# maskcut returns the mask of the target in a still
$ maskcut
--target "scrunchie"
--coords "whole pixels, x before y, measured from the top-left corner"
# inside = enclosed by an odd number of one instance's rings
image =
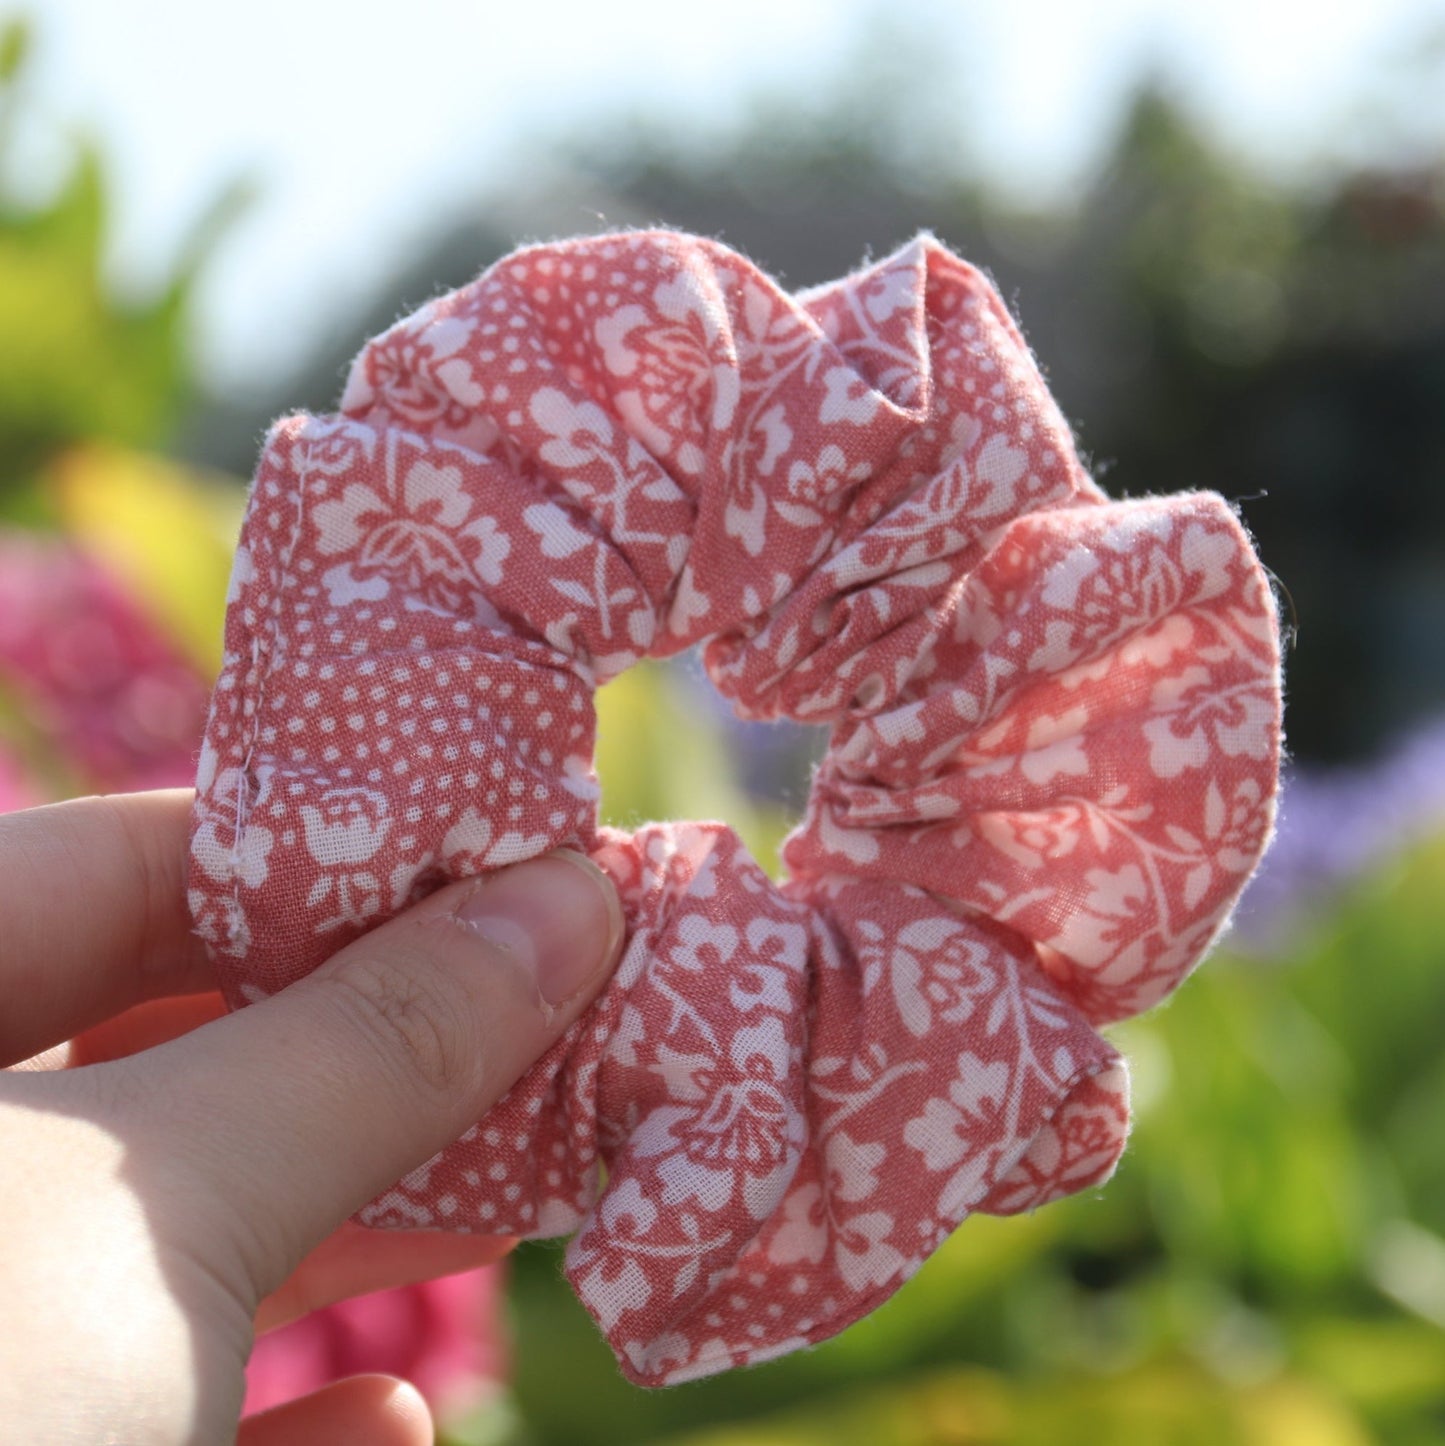
[[[890,1295],[970,1212],[1020,1212],[1108,1177],[1127,1134],[1127,1073],[1095,1027],[1137,1013],[1177,986],[1219,930],[1271,833],[1280,733],[1278,630],[1271,591],[1234,514],[1212,493],[1110,503],[1088,478],[1014,322],[987,281],[928,235],[844,280],[793,296],[717,242],[648,231],[525,248],[370,342],[353,366],[338,416],[285,418],[268,434],[237,555],[221,673],[200,761],[191,906],[234,1006],[271,994],[439,884],[568,846],[587,850],[620,887],[631,941],[605,994],[482,1122],[361,1212],[366,1225],[573,1238],[566,1272],[634,1382],[663,1385],[770,1358],[838,1332]],[[638,660],[705,641],[708,673],[744,716],[831,725],[829,747],[776,886],[722,823],[656,822],[629,834],[596,826],[593,688]]]

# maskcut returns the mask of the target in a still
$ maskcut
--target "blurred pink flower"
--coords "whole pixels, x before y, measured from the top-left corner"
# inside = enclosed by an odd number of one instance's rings
[[[0,814],[28,807],[42,801],[37,792],[25,776],[16,761],[0,747]]]
[[[96,560],[64,540],[13,530],[0,533],[0,685],[17,703],[31,729],[91,787],[105,790],[181,785],[192,782],[207,700],[208,684]]]
[[[18,713],[27,749],[33,746],[42,772],[46,755],[75,781],[103,791],[192,784],[208,696],[208,683],[103,566],[65,538],[0,529],[0,692]],[[417,1385],[443,1420],[478,1403],[507,1368],[500,1324],[500,1265],[361,1297],[325,1308],[259,1339],[248,1370],[247,1413],[264,1410],[348,1375],[376,1370],[402,1376]],[[47,793],[0,743],[0,813],[43,801]]]
[[[479,1270],[363,1296],[328,1307],[258,1338],[248,1369],[244,1414],[259,1412],[315,1390],[338,1378],[364,1372],[385,1372],[409,1380],[421,1390],[439,1419],[446,1420],[478,1404],[506,1371],[506,1348],[500,1324],[503,1267],[501,1263]]]

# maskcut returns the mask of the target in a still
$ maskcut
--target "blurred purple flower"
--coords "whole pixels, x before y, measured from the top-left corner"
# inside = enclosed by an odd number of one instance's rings
[[[1369,764],[1323,769],[1290,768],[1285,775],[1277,837],[1235,914],[1231,943],[1250,952],[1270,953],[1283,948],[1294,930],[1329,893],[1445,825],[1445,718],[1436,719],[1410,733],[1386,756]]]

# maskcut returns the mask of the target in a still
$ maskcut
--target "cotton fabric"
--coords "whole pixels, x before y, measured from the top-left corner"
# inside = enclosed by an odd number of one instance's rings
[[[928,235],[841,281],[791,297],[736,252],[710,240],[656,230],[525,248],[370,342],[353,366],[338,415],[283,418],[266,439],[237,556],[225,648],[198,777],[191,906],[235,1006],[269,995],[437,886],[565,846],[586,850],[617,881],[629,922],[627,951],[602,997],[482,1122],[361,1212],[367,1225],[549,1236],[572,1233],[566,1272],[633,1381],[659,1386],[766,1359],[837,1332],[887,1297],[968,1214],[1020,1212],[1107,1178],[1127,1135],[1127,1071],[1097,1027],[1144,1010],[1179,984],[1219,931],[1272,830],[1280,734],[1278,627],[1270,589],[1233,511],[1213,493],[1110,502],[1090,480],[1016,326],[987,280]],[[712,679],[741,715],[827,725],[830,744],[775,886],[722,822],[657,822],[629,834],[596,826],[593,690],[635,662],[700,644]]]

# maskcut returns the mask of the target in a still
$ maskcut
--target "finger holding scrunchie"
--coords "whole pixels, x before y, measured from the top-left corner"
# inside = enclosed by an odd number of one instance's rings
[[[1110,504],[1087,477],[1015,325],[983,277],[928,237],[841,282],[793,297],[718,242],[652,231],[526,248],[371,342],[354,365],[338,417],[283,419],[267,438],[237,559],[223,665],[200,767],[192,906],[237,1004],[274,992],[438,884],[568,845],[586,849],[617,882],[629,917],[629,948],[603,997],[483,1122],[361,1213],[369,1224],[548,1236],[575,1230],[567,1272],[634,1380],[658,1385],[765,1358],[836,1332],[891,1293],[968,1212],[1024,1209],[1108,1176],[1127,1132],[1126,1073],[1094,1025],[1144,1009],[1179,982],[1216,934],[1270,834],[1279,744],[1278,634],[1271,595],[1238,521],[1212,494]],[[703,642],[708,672],[742,715],[831,725],[830,745],[776,887],[721,824],[661,823],[627,834],[596,827],[593,688],[637,661]]]

